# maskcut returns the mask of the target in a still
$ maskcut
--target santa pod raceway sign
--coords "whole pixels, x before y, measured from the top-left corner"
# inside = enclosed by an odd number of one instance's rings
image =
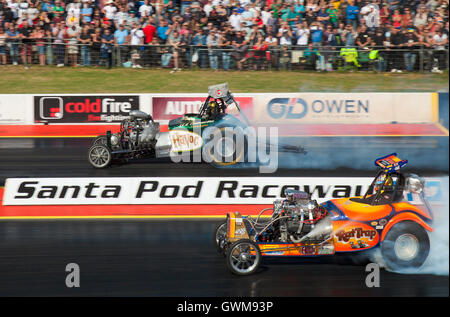
[[[237,205],[241,204],[270,205],[274,200],[284,196],[284,191],[288,188],[305,191],[320,203],[332,199],[364,195],[373,178],[357,177],[353,178],[313,177],[309,178],[289,177],[244,177],[240,178],[230,177],[206,177],[178,178],[174,177],[144,178],[133,178],[123,177],[121,178],[11,178],[6,180],[3,205],[19,206],[46,205],[180,205],[185,204],[208,205]],[[442,191],[439,179],[426,179],[426,186],[427,198],[432,202],[441,201]],[[413,203],[417,203],[418,199],[408,194],[404,198]]]
[[[54,95],[50,96],[34,96],[34,112],[35,122],[40,122],[45,121],[53,123],[102,123],[119,122],[128,117],[131,110],[139,110],[140,100],[138,95],[104,95],[100,96],[96,95],[86,96],[59,96]]]

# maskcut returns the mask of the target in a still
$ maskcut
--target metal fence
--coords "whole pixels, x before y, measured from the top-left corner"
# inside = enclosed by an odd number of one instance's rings
[[[311,51],[309,47],[293,46],[271,46],[262,50],[255,50],[248,47],[234,48],[236,47],[220,48],[201,46],[185,46],[176,48],[165,45],[115,45],[107,46],[100,43],[88,45],[80,44],[74,39],[60,45],[45,40],[38,43],[10,42],[0,48],[0,63],[2,63],[1,53],[5,56],[7,64],[74,66],[94,66],[117,67],[186,69],[197,68],[202,69],[225,70],[241,69],[246,70],[314,70],[318,71],[355,70],[386,72],[387,71],[415,71],[420,72],[449,70],[449,53],[448,46],[443,49],[422,48],[413,50],[407,49],[362,49],[355,47],[314,47]]]

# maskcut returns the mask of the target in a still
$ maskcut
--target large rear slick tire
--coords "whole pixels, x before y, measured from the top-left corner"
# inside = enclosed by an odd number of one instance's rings
[[[388,268],[392,270],[397,271],[404,269],[417,269],[425,262],[430,250],[430,243],[428,235],[425,229],[418,224],[412,221],[404,221],[395,225],[390,229],[381,245],[381,250],[383,258]]]

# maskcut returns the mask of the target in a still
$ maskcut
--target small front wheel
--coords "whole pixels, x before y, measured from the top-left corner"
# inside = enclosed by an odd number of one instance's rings
[[[88,154],[88,159],[91,165],[96,168],[103,168],[107,167],[110,163],[112,159],[112,154],[110,150],[107,146],[103,145],[94,145],[89,149]]]
[[[228,249],[226,258],[227,266],[233,274],[240,275],[249,275],[257,271],[260,265],[262,258],[260,250],[258,246],[254,242],[250,240],[244,239],[245,240],[240,240],[232,244]]]

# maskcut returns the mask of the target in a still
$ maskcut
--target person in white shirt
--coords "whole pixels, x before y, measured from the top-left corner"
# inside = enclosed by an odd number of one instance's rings
[[[252,24],[252,20],[254,17],[253,11],[250,11],[250,7],[249,4],[246,4],[244,8],[245,8],[245,11],[241,13],[242,19],[246,24],[248,26],[250,26]]]
[[[144,4],[139,7],[139,12],[142,18],[143,17],[149,17],[152,13],[153,9],[152,6],[149,5],[149,1],[148,0],[144,0]]]
[[[297,45],[303,46],[307,46],[310,32],[307,26],[306,22],[299,24],[296,32],[297,41]]]
[[[34,6],[36,5],[32,2],[31,1],[30,6],[27,10],[27,12],[29,19],[34,20],[39,17],[40,11]]]
[[[134,46],[132,49],[132,68],[142,68],[138,63],[139,58],[140,60],[140,50],[138,46],[144,44],[144,33],[138,23],[134,22],[133,24],[133,28],[130,32],[130,38],[131,36],[130,44]]]
[[[113,20],[116,12],[117,12],[117,8],[114,6],[113,5],[113,1],[111,0],[107,0],[107,1],[102,11],[105,15],[106,18],[110,20]]]
[[[267,25],[269,19],[272,15],[271,11],[270,13],[270,8],[267,6],[265,6],[263,10],[261,12],[261,18],[263,22],[264,25]]]
[[[379,7],[375,2],[375,0],[372,0],[372,3],[369,2],[369,0],[366,0],[365,2],[366,6],[362,7],[360,13],[363,17],[365,21],[367,28],[372,31],[379,26],[380,11]]]
[[[203,10],[205,13],[207,17],[208,15],[208,18],[210,14],[213,9],[213,3],[212,5],[211,0],[210,0],[204,5]],[[216,7],[218,5],[217,3]]]
[[[67,5],[66,10],[67,14],[73,16],[77,18],[80,18],[81,5],[80,0],[75,0],[74,2]]]
[[[233,13],[232,14],[229,18],[229,21],[231,25],[235,31],[240,31],[241,29],[241,23],[243,22],[242,17],[242,16],[238,14],[236,9],[233,9]]]
[[[125,6],[120,7],[120,11],[116,13],[114,18],[114,22],[116,26],[116,30],[117,28],[118,30],[120,25],[124,25],[126,24],[129,17],[129,15]]]
[[[18,2],[17,13],[18,18],[21,18],[23,14],[23,13],[27,12],[27,11],[29,7],[29,3],[27,1],[23,0],[19,3]]]

